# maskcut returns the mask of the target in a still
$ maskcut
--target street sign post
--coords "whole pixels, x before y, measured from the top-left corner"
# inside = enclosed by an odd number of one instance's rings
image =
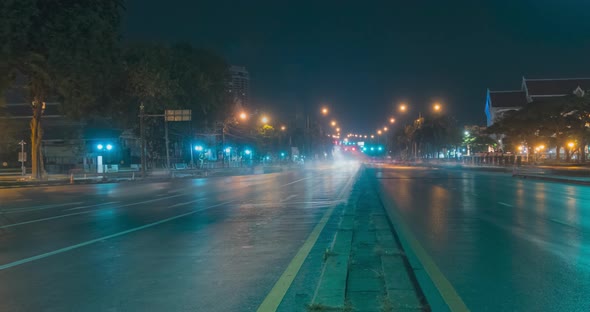
[[[26,175],[26,169],[25,164],[27,157],[27,155],[25,151],[24,150],[24,145],[27,143],[23,140],[22,140],[17,144],[21,145],[21,152],[19,152],[18,157],[18,161],[21,162],[21,174],[22,176]]]
[[[166,159],[167,165],[169,169],[171,168],[170,164],[169,145],[168,126],[168,122],[191,121],[192,115],[192,110],[188,109],[174,110],[165,110],[164,114],[145,114],[143,102],[140,106],[140,138],[142,145],[142,175],[145,176],[145,168],[146,164],[145,147],[144,128],[143,123],[145,117],[164,117],[165,125],[165,135],[166,155]],[[193,152],[191,147],[191,159],[192,157],[192,152]]]

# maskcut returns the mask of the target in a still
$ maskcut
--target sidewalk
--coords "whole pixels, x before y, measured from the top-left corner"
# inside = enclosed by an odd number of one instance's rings
[[[293,169],[296,167],[280,166],[264,166],[262,167],[236,167],[205,169],[168,170],[164,169],[158,169],[149,171],[146,177],[142,179],[141,172],[137,171],[126,171],[103,173],[77,173],[73,175],[61,174],[49,174],[47,180],[39,181],[31,180],[29,175],[25,176],[17,175],[3,175],[0,179],[0,188],[9,188],[64,185],[73,184],[87,184],[110,183],[133,181],[149,181],[166,180],[176,178],[190,178],[209,177],[228,176],[275,173]]]
[[[322,272],[313,297],[307,311],[428,311],[429,307],[416,282],[404,251],[397,238],[395,231],[392,227],[375,188],[373,188],[366,174],[362,174],[353,189],[347,206],[343,209],[340,223],[331,247],[325,251]]]
[[[557,175],[548,173],[540,172],[522,172],[516,171],[512,176],[516,178],[538,180],[573,184],[584,185],[590,185],[590,176],[585,177],[571,176]]]

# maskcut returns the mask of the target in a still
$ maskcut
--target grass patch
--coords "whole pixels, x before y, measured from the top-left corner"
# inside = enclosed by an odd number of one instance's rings
[[[323,255],[323,260],[324,262],[328,260],[330,257],[338,255],[337,253],[329,249],[326,249]]]
[[[394,310],[393,304],[387,295],[383,295],[385,296],[381,297],[381,304],[380,311],[383,312],[393,312]]]
[[[307,311],[311,312],[318,311],[342,311],[342,308],[337,307],[333,307],[315,303],[316,304],[311,304],[307,305]]]

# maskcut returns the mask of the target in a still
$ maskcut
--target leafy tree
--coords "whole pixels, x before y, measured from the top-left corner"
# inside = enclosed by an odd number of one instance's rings
[[[505,136],[503,142],[511,151],[523,143],[529,150],[534,151],[533,147],[542,144],[550,148],[556,147],[556,154],[559,160],[560,150],[570,141],[575,141],[583,162],[585,158],[584,150],[590,141],[590,96],[580,97],[576,95],[540,100],[533,102],[518,111],[509,112],[504,118],[488,128],[487,133]],[[565,148],[567,162],[571,157],[570,148]]]
[[[42,119],[46,101],[54,99],[60,101],[64,113],[73,116],[79,116],[94,111],[101,98],[110,77],[110,70],[116,62],[121,3],[117,0],[3,0],[0,12],[2,23],[0,33],[3,43],[0,53],[0,74],[0,91],[4,91],[11,86],[17,75],[23,75],[26,79],[33,117],[30,124],[31,134],[31,157],[33,177],[39,179],[45,175],[41,147],[43,135]]]

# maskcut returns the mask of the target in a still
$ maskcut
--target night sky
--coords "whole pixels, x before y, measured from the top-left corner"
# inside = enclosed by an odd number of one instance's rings
[[[586,0],[513,0],[467,1],[263,1],[127,0],[124,25],[124,39],[174,42],[183,41],[218,51],[232,64],[246,66],[251,74],[252,102],[287,118],[297,105],[319,108],[321,104],[329,105],[343,125],[346,133],[359,130],[370,131],[387,123],[387,117],[394,112],[394,104],[405,100],[412,108],[411,117],[426,111],[429,104],[438,99],[448,112],[464,124],[484,124],[485,90],[519,89],[521,77],[590,77],[589,59],[590,55],[590,3]]]

